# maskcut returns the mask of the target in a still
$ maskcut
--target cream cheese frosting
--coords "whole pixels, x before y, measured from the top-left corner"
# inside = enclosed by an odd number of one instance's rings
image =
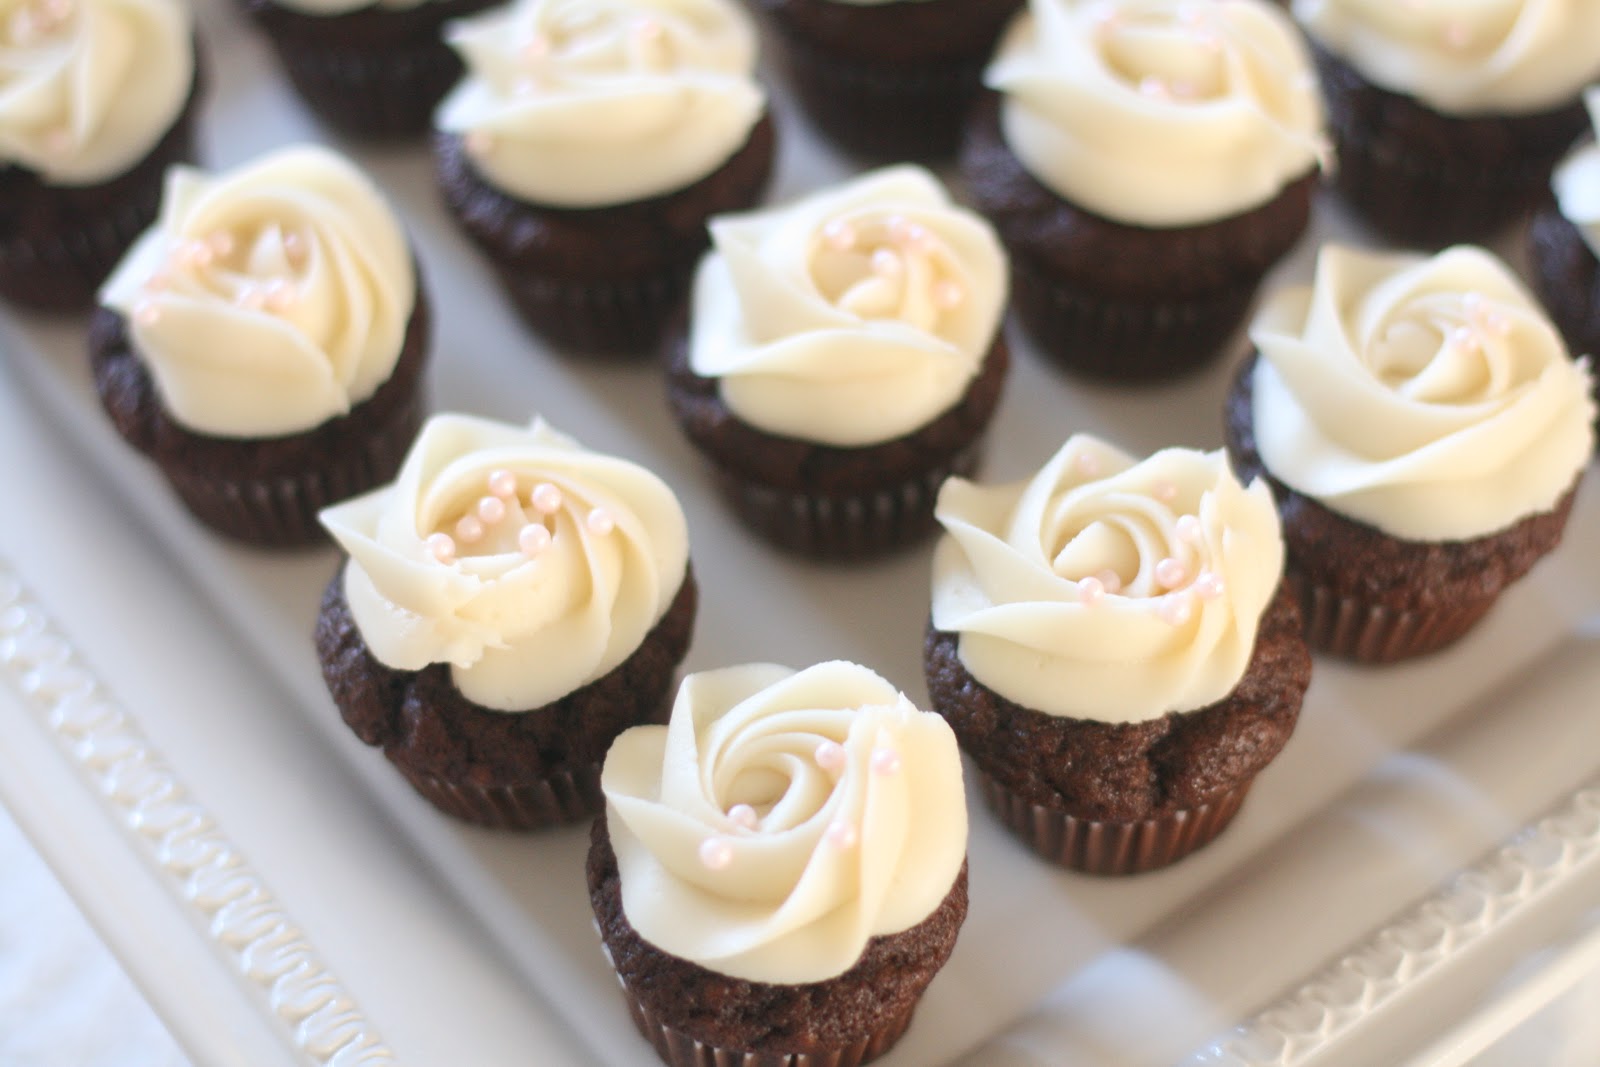
[[[396,670],[416,671],[434,663],[450,663],[453,683],[466,698],[483,707],[509,712],[537,709],[610,672],[631,655],[672,604],[687,571],[687,533],[684,515],[673,492],[655,475],[630,461],[589,451],[537,418],[526,428],[459,415],[437,415],[427,420],[393,484],[322,511],[320,520],[349,556],[343,588],[357,627],[375,659]]]
[[[1231,693],[1248,667],[1261,617],[1281,578],[1284,550],[1275,504],[1263,481],[1241,487],[1222,452],[1166,449],[1140,461],[1091,436],[1075,434],[1032,479],[987,488],[953,477],[941,488],[935,515],[948,532],[935,549],[931,619],[937,630],[959,635],[958,656],[975,679],[1016,704],[1050,715],[1122,723],[1206,707]]]
[[[1453,114],[1524,113],[1550,109],[1570,101],[1600,74],[1600,5],[1590,0],[1440,0],[1404,3],[1393,0],[1294,0],[1293,13],[1314,39],[1382,88],[1416,97],[1441,112]]]
[[[190,6],[177,0],[0,0],[0,163],[20,164],[54,186],[82,186],[104,183],[124,173],[149,154],[174,123],[186,103],[195,76]]]
[[[921,168],[907,165],[883,169],[775,209],[718,217],[709,223],[714,247],[701,263],[693,288],[689,363],[696,375],[717,380],[721,398],[741,420],[767,432],[839,447],[869,446],[914,432],[954,405],[977,373],[999,327],[1007,295],[1007,262],[991,227],[977,215],[953,204],[936,178]]]
[[[1564,217],[1578,230],[1594,254],[1600,258],[1600,87],[1593,87],[1586,91],[1584,99],[1597,139],[1583,144],[1558,166],[1553,175],[1553,188],[1559,209]]]
[[[966,857],[967,823],[960,758],[953,732],[939,715],[918,710],[888,682],[864,666],[835,660],[798,671],[765,663],[697,673],[684,679],[667,726],[635,727],[617,737],[602,771],[611,843],[617,856],[624,914],[641,936],[665,951],[727,976],[758,982],[789,984],[825,981],[854,966],[871,937],[902,932],[928,917],[948,894]]]
[[[729,0],[521,0],[507,7],[449,25],[446,39],[463,57],[469,74],[444,100],[435,116],[438,128],[462,136],[476,168],[489,182],[510,195],[535,203],[578,208],[612,205],[674,192],[705,177],[737,153],[766,109],[765,93],[753,76],[757,47],[750,18]]]
[[[212,175],[185,166],[169,170],[158,222],[137,241],[102,288],[101,302],[125,315],[134,348],[149,369],[170,415],[189,430],[225,438],[274,437],[306,431],[347,412],[389,378],[402,349],[416,296],[415,267],[401,226],[377,187],[346,159],[324,148],[298,145],[271,153],[229,172]]]
[[[1570,359],[1558,333],[1505,265],[1482,249],[1458,245],[1431,257],[1365,252],[1328,244],[1318,257],[1313,284],[1277,293],[1263,306],[1249,332],[1262,357],[1255,368],[1253,421],[1259,455],[1274,477],[1333,510],[1400,538],[1422,541],[1462,540],[1490,534],[1555,505],[1581,472],[1593,450],[1593,409],[1587,365]]]
[[[1005,141],[1032,176],[1062,197],[1116,222],[1168,228],[1203,223],[1238,214],[1271,200],[1282,188],[1314,170],[1326,154],[1322,108],[1310,56],[1289,18],[1262,0],[1031,0],[1028,9],[1013,22],[983,80],[1002,95],[1000,118]]]

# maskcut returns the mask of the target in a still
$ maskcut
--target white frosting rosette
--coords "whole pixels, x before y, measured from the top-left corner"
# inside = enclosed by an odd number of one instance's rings
[[[1326,154],[1321,103],[1309,54],[1290,20],[1265,0],[1032,0],[1005,35],[984,80],[1003,95],[1000,123],[1006,143],[1033,176],[1064,198],[1112,220],[1133,225],[1167,227],[1206,223],[1257,207],[1318,166]]]
[[[1431,3],[1407,3],[1396,0],[1293,0],[1294,15],[1318,42],[1345,60],[1376,86],[1415,97],[1439,111],[1457,115],[1525,113],[1554,108],[1572,99],[1600,74],[1600,5],[1588,0],[1441,0]]]
[[[357,627],[374,657],[391,669],[415,671],[434,663],[451,663],[453,683],[466,698],[483,707],[507,712],[539,708],[610,672],[631,655],[673,602],[688,568],[686,519],[672,491],[654,474],[628,461],[588,451],[537,419],[527,428],[454,414],[429,418],[393,484],[330,508],[319,517],[350,558],[344,574],[344,591]]]
[[[668,726],[635,727],[618,736],[601,772],[611,843],[617,857],[624,915],[641,936],[665,951],[736,979],[783,984],[820,982],[835,977],[856,964],[870,937],[906,931],[930,915],[947,896],[965,860],[967,823],[960,758],[954,734],[939,715],[918,710],[885,679],[854,663],[833,661],[799,671],[763,663],[700,673],[684,678]]]
[[[1075,434],[1034,478],[987,488],[953,477],[942,488],[935,514],[948,533],[935,549],[931,622],[937,630],[959,635],[958,656],[976,680],[1017,704],[1045,714],[1111,722],[1137,722],[1209,706],[1232,692],[1248,667],[1261,615],[1277,591],[1285,554],[1275,504],[1263,481],[1241,487],[1222,453],[1168,448],[1140,462],[1094,437]]]
[[[935,177],[917,166],[898,166],[874,172],[776,209],[718,217],[709,224],[715,249],[703,259],[694,284],[689,364],[696,375],[717,379],[722,399],[740,419],[767,432],[840,447],[869,446],[911,433],[955,405],[977,373],[999,327],[1007,292],[1007,262],[992,229],[978,215],[954,205]]]
[[[171,128],[184,106],[195,78],[190,7],[179,0],[0,0],[0,164],[17,163],[57,186],[83,186],[108,182],[144,158]]]
[[[390,377],[404,343],[418,287],[413,262],[402,227],[377,188],[348,160],[322,147],[285,148],[225,174],[212,175],[184,166],[169,171],[158,222],[131,249],[101,291],[101,302],[125,315],[134,346],[154,378],[165,406],[176,421],[194,432],[229,438],[284,436],[308,430],[349,411]]]
[[[1421,541],[1464,540],[1490,534],[1556,505],[1593,453],[1593,409],[1587,365],[1571,361],[1554,327],[1502,262],[1481,249],[1461,246],[1430,257],[1364,252],[1328,244],[1320,251],[1313,285],[1280,292],[1266,302],[1249,332],[1262,357],[1254,372],[1253,419],[1258,452],[1273,477],[1333,510],[1397,537]]]
[[[1600,87],[1593,87],[1586,91],[1584,98],[1597,140],[1586,143],[1573,152],[1554,172],[1552,185],[1561,214],[1577,229],[1596,256],[1600,258]]]
[[[462,55],[469,73],[442,103],[435,118],[439,129],[462,136],[475,166],[489,182],[510,195],[536,203],[578,208],[612,205],[673,192],[703,178],[735,154],[765,110],[765,93],[753,77],[757,37],[747,15],[728,0],[519,0],[509,6],[449,26],[446,40]]]

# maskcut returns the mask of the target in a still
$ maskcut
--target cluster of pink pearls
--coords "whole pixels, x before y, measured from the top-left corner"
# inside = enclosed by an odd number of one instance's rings
[[[882,278],[893,280],[903,277],[906,271],[906,259],[913,255],[932,256],[947,251],[937,236],[924,225],[901,215],[890,215],[883,223],[889,243],[875,248],[868,257],[872,271]],[[857,228],[845,219],[835,218],[826,223],[821,230],[822,241],[831,249],[842,252],[854,251],[862,240]],[[953,279],[944,279],[935,284],[932,295],[936,305],[945,310],[953,310],[964,302],[966,294],[961,284]]]
[[[454,528],[454,536],[438,531],[426,539],[426,546],[435,559],[444,564],[454,563],[460,546],[476,544],[510,515],[510,504],[517,496],[518,486],[515,473],[498,468],[489,474],[487,480],[488,493],[478,499],[473,508],[459,519]],[[528,558],[536,557],[552,543],[553,535],[543,519],[560,511],[564,504],[564,497],[559,487],[549,482],[539,482],[529,493],[529,507],[540,517],[524,524],[517,534],[518,549]],[[613,516],[603,508],[590,509],[585,518],[585,528],[599,536],[609,535],[616,528]]]
[[[726,836],[709,836],[702,841],[698,850],[699,861],[709,870],[724,870],[732,864],[734,857],[734,845]],[[836,741],[826,740],[819,743],[814,752],[814,760],[819,768],[834,773],[842,772],[849,761],[845,747]],[[873,774],[885,777],[897,775],[902,770],[902,759],[897,749],[881,744],[873,748],[867,764]],[[834,848],[847,851],[859,845],[860,832],[857,826],[843,819],[835,819],[824,832],[824,839]],[[743,803],[733,805],[727,812],[728,819],[741,830],[754,831],[759,824],[759,816],[753,807]]]
[[[18,6],[4,24],[5,38],[8,43],[21,47],[26,47],[37,43],[58,29],[73,16],[76,10],[75,0],[35,0]]]
[[[175,276],[181,273],[204,271],[233,255],[238,247],[237,238],[229,230],[218,229],[201,238],[176,241],[166,264],[147,278],[142,288],[147,295],[134,306],[134,319],[139,325],[150,326],[159,322],[161,313],[153,297],[171,288]],[[282,313],[293,307],[300,297],[292,278],[281,276],[239,286],[234,295],[234,303],[248,310]],[[283,234],[282,241],[285,255],[291,267],[298,269],[304,264],[308,251],[308,241],[299,233],[290,229]]]
[[[1513,327],[1508,315],[1490,306],[1483,294],[1476,292],[1468,292],[1461,297],[1462,308],[1466,313],[1468,322],[1450,331],[1448,343],[1459,351],[1470,353],[1481,349],[1484,335],[1500,338],[1508,337]]]
[[[512,93],[520,98],[535,95],[549,83],[551,72],[548,62],[557,50],[550,36],[536,32],[524,42],[517,53],[523,68],[512,84]],[[643,66],[659,69],[667,64],[667,56],[661,47],[667,38],[666,27],[657,19],[646,16],[633,20],[627,32],[632,53]],[[495,150],[497,142],[493,132],[479,129],[467,132],[463,137],[463,143],[469,154],[479,157],[489,155]]]

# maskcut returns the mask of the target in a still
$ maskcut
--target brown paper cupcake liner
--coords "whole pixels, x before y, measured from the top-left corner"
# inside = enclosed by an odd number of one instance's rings
[[[619,978],[634,1024],[669,1067],[855,1067],[883,1055],[906,1033],[914,1014],[915,1002],[905,1011],[889,1019],[884,1026],[839,1048],[805,1052],[747,1051],[708,1045],[673,1028],[641,1002]]]
[[[829,54],[796,34],[780,34],[790,81],[807,115],[825,135],[852,154],[870,159],[894,160],[953,157],[959,145],[966,112],[979,89],[987,54],[912,65],[861,62]]]
[[[1020,322],[1037,343],[1037,349],[1070,373],[1111,382],[1143,383],[1173,378],[1196,370],[1217,358],[1247,316],[1261,278],[1257,277],[1235,286],[1151,301],[1109,297],[1049,277],[1019,256],[1013,256],[1013,303]]]
[[[464,73],[460,58],[440,39],[386,44],[379,48],[357,43],[322,42],[302,36],[273,37],[279,58],[295,89],[318,116],[344,134],[367,138],[393,138],[422,135],[429,127],[436,105]]]
[[[477,825],[500,830],[533,831],[572,823],[595,817],[605,803],[600,786],[600,763],[550,772],[541,779],[511,785],[483,786],[444,779],[390,760],[419,794],[447,815]]]
[[[163,466],[163,472],[188,510],[211,529],[244,543],[268,547],[294,547],[323,543],[328,537],[316,518],[319,510],[393,479],[423,419],[423,402],[420,389],[392,411],[385,422],[364,439],[362,446],[310,470],[283,472],[271,477],[235,479]]]
[[[1171,865],[1214,840],[1233,821],[1253,782],[1253,777],[1205,804],[1150,819],[1126,821],[1083,820],[1057,809],[1040,806],[1015,794],[980,770],[980,787],[985,800],[1003,823],[1038,855],[1059,866],[1093,875],[1126,875],[1147,872]]]
[[[836,559],[867,558],[911,544],[935,531],[933,511],[940,485],[951,476],[969,476],[977,469],[981,452],[980,442],[974,442],[946,461],[928,469],[895,486],[872,488],[849,494],[823,495],[778,488],[744,479],[726,469],[718,468],[718,485],[743,522],[768,541],[785,550],[813,558]]]
[[[1499,597],[1495,595],[1418,610],[1401,610],[1353,597],[1345,596],[1325,586],[1315,585],[1291,570],[1289,578],[1300,601],[1305,620],[1307,643],[1315,650],[1359,662],[1389,663],[1425,655],[1442,649],[1462,638],[1486,615]]]
[[[508,297],[527,325],[557,347],[587,354],[636,355],[654,352],[660,347],[665,327],[687,296],[697,261],[691,258],[649,277],[600,281],[558,278],[521,271],[512,266],[496,269]]]

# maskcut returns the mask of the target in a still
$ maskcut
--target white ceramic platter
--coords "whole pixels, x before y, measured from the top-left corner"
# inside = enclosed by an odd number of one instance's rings
[[[1600,893],[1600,749],[1594,744],[1600,676],[1600,484],[1583,491],[1565,547],[1506,598],[1485,625],[1457,648],[1421,663],[1370,671],[1320,661],[1295,739],[1259,780],[1238,821],[1211,847],[1167,871],[1128,880],[1095,880],[1045,868],[1005,835],[973,796],[972,910],[957,951],[886,1067],[1017,1064],[1303,1063],[1456,1062],[1563,986],[1577,959],[1500,978],[1513,962],[1557,938]],[[479,928],[462,952],[493,972],[502,951],[533,1022],[508,1023],[488,1000],[483,1017],[450,1021],[488,1041],[530,1025],[520,1058],[452,1061],[565,1063],[547,1007],[577,1034],[580,1062],[650,1064],[654,1058],[633,1031],[590,927],[582,874],[584,829],[518,838],[465,828],[435,813],[343,728],[324,691],[308,637],[321,589],[338,562],[331,550],[279,557],[228,547],[194,524],[103,420],[88,385],[80,326],[0,317],[8,387],[26,387],[145,533],[193,587],[159,591],[203,620],[213,612],[233,626],[252,674],[228,717],[294,717],[294,743],[336,753],[343,786],[376,804],[422,860],[385,876],[398,899],[408,899],[407,878],[447,883]],[[703,599],[689,670],[759,659],[802,665],[837,656],[865,662],[920,698],[920,645],[927,604],[928,547],[873,566],[825,567],[791,561],[755,542],[734,524],[668,416],[656,368],[555,358],[527,336],[436,203],[425,150],[356,153],[405,214],[438,311],[433,405],[521,422],[537,412],[591,446],[643,461],[672,483],[686,508]],[[1141,453],[1168,444],[1216,446],[1227,368],[1151,391],[1089,387],[1060,378],[1022,345],[990,445],[986,478],[1016,478],[1035,468],[1074,430],[1094,431]],[[288,141],[321,137],[234,11],[202,9],[214,76],[202,139],[207,163],[226,166]],[[374,967],[381,946],[341,943],[353,993],[351,1033],[391,1022],[359,1013],[355,1001],[410,1013],[391,985],[423,993],[464,981],[425,966]],[[46,838],[57,806],[118,823],[127,813],[94,777],[51,775],[49,788],[79,792],[48,804],[36,790],[6,788],[3,795],[37,838]],[[848,173],[782,106],[776,200]],[[18,700],[0,701],[0,743],[59,729],[63,716],[3,632]],[[146,701],[179,683],[196,650],[183,625],[142,629],[144,674],[134,686]],[[252,829],[268,843],[287,835],[324,849],[336,824],[294,806],[297,817]],[[192,1045],[216,1011],[153,993],[178,1034]],[[68,882],[110,931],[136,915],[95,904],[110,888],[69,871]],[[13,622],[89,611],[83,603],[50,604],[11,589]],[[270,967],[242,1003],[284,1033]],[[160,718],[175,753],[219,727]],[[38,542],[13,563],[25,584],[32,568],[64,566]],[[289,1040],[290,1062],[324,1063],[332,1053]],[[1316,236],[1351,231],[1321,204]],[[1306,278],[1314,237],[1280,276]],[[30,482],[28,509],[62,506]],[[137,699],[122,700],[122,714],[136,726],[148,714]],[[178,879],[171,895],[193,910],[192,883]],[[263,669],[287,695],[288,709],[258,677]],[[305,926],[305,952],[317,955],[318,934]],[[408,1063],[449,1063],[419,1050]],[[241,774],[238,791],[268,789]],[[68,582],[68,600],[93,594]],[[147,985],[173,976],[135,972]]]

